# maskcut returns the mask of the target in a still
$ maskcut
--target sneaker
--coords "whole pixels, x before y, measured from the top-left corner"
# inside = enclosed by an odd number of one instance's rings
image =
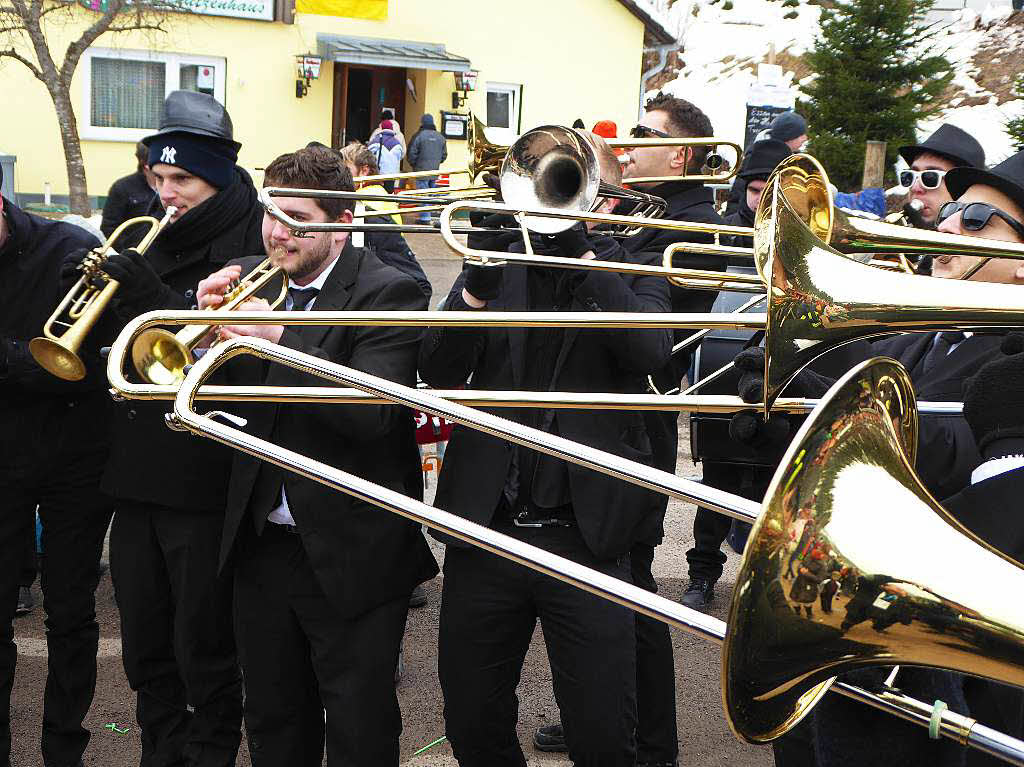
[[[31,613],[35,605],[34,597],[31,591],[30,587],[20,587],[18,602],[16,609],[16,616],[25,615]]]
[[[702,610],[706,609],[711,603],[714,597],[714,582],[704,579],[692,579],[681,600],[682,605],[693,609]]]
[[[409,605],[410,608],[419,608],[424,607],[427,603],[427,595],[423,583],[415,587],[410,596]]]
[[[545,752],[567,752],[567,748],[561,723],[538,728],[535,732],[533,743],[535,748],[540,751]]]

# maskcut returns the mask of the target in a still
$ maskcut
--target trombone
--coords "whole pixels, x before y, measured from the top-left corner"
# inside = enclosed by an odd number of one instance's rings
[[[928,494],[912,470],[917,422],[909,376],[896,361],[876,358],[853,369],[831,389],[791,444],[762,505],[603,452],[339,365],[258,339],[248,338],[228,341],[196,364],[178,393],[169,425],[219,442],[369,502],[686,631],[723,644],[723,695],[728,722],[738,738],[755,744],[770,741],[794,727],[830,689],[1017,764],[1024,764],[1024,744],[961,715],[935,708],[892,689],[872,692],[834,680],[837,673],[869,665],[913,664],[947,668],[1024,686],[1024,623],[1014,605],[975,586],[995,582],[1024,587],[1024,568],[964,531]],[[480,430],[675,497],[692,497],[735,518],[756,519],[734,592],[728,625],[651,593],[248,434],[221,421],[244,426],[243,420],[225,413],[198,414],[193,407],[196,392],[221,363],[245,353],[300,369],[408,406],[415,406]],[[834,624],[838,619],[794,612],[782,587],[781,565],[788,539],[785,533],[798,514],[813,520],[816,545],[826,547],[833,562],[907,601],[910,619],[886,638]],[[904,533],[918,537],[926,525],[930,547],[923,557],[907,556]],[[967,585],[945,562],[966,560],[980,576]],[[887,555],[874,554],[880,539]],[[894,503],[905,511],[893,515]],[[809,642],[819,650],[809,655]]]
[[[137,339],[147,336],[151,328],[162,325],[198,326],[204,335],[211,326],[227,324],[260,324],[437,327],[548,327],[607,328],[703,327],[711,323],[717,328],[740,329],[763,328],[766,314],[718,313],[692,315],[607,313],[519,312],[283,312],[228,310],[220,308],[206,311],[166,310],[150,312],[129,320],[108,353],[107,374],[114,400],[174,400],[181,382],[132,382],[124,376],[125,363],[138,345]],[[718,395],[687,396],[607,392],[535,392],[461,389],[431,391],[434,396],[462,404],[493,408],[539,407],[565,409],[628,409],[726,413],[758,408],[736,396]],[[297,387],[206,385],[195,392],[197,401],[269,402],[312,404],[382,404],[378,399],[355,390],[332,387]],[[805,398],[778,398],[772,406],[775,411],[799,414],[810,413],[819,401]],[[961,402],[918,402],[919,412],[940,415],[954,415],[962,412]]]
[[[166,385],[180,383],[184,378],[186,367],[194,363],[194,351],[209,331],[208,326],[194,325],[173,333],[161,328],[149,328],[135,338],[131,348],[131,355],[136,372],[147,382]],[[224,295],[223,303],[217,308],[221,311],[232,310],[256,294],[275,278],[280,278],[281,286],[279,293],[270,306],[272,310],[282,303],[287,295],[288,281],[281,269],[272,263],[272,259],[268,257],[245,276],[233,284]]]
[[[119,283],[103,272],[102,267],[107,258],[114,253],[113,246],[126,230],[137,224],[148,224],[148,232],[135,248],[140,255],[144,253],[178,210],[172,206],[167,208],[162,219],[146,216],[132,218],[119,225],[103,243],[88,254],[79,267],[82,275],[60,303],[45,323],[42,336],[34,338],[29,342],[29,351],[38,364],[53,375],[67,381],[79,381],[86,375],[86,368],[78,353],[82,343],[116,293]],[[66,329],[60,334],[53,329],[58,326]]]
[[[730,180],[738,173],[742,149],[738,144],[712,137],[696,138],[671,138],[646,139],[604,139],[610,148],[617,149],[652,147],[692,147],[707,146],[712,149],[704,165],[715,172],[725,166],[725,158],[715,150],[721,146],[730,147],[735,154],[736,160],[726,172],[706,174],[687,174],[675,176],[631,178],[625,181],[630,184],[688,181],[707,183],[721,183]],[[511,147],[492,142],[486,138],[486,126],[474,115],[469,129],[468,146],[471,158],[469,166],[469,176],[474,179],[483,172],[499,173]],[[536,130],[561,126],[545,126]],[[560,128],[565,132],[573,129]]]

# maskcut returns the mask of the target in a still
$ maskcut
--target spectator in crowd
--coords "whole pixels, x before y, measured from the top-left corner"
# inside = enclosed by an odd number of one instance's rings
[[[408,148],[408,159],[414,171],[436,171],[447,158],[447,146],[445,137],[436,129],[433,114],[425,113],[421,119],[421,126],[412,139]],[[416,184],[417,189],[429,189],[437,186],[437,175],[425,178],[417,179]],[[419,214],[419,223],[430,223],[430,212],[424,211]]]
[[[108,191],[106,202],[103,207],[103,214],[100,229],[107,238],[123,222],[131,218],[145,215],[155,197],[155,181],[147,163],[148,155],[148,148],[141,141],[136,144],[135,155],[137,162],[136,171],[115,181]]]
[[[405,238],[398,232],[354,232],[354,244],[358,247],[365,246],[372,249],[381,261],[400,270],[414,279],[429,300],[432,293],[432,287]],[[359,187],[359,191],[368,195],[385,195],[388,191],[380,184],[359,185],[359,178],[376,175],[380,173],[373,152],[361,143],[348,144],[340,153],[341,158]],[[373,224],[403,224],[397,202],[373,200],[359,202],[356,209],[356,220],[367,210],[378,211],[382,214],[367,216],[361,220]]]
[[[403,149],[404,153],[407,148],[407,142],[399,122],[391,109],[384,109],[381,113],[380,118],[381,122],[388,120],[392,122],[392,128]],[[379,124],[369,138],[367,143],[373,143],[377,135],[384,128]]]
[[[808,140],[807,132],[808,128],[804,117],[793,111],[787,111],[777,116],[768,129],[758,134],[755,142],[767,139],[773,139],[785,143],[793,153],[802,151]],[[746,182],[740,175],[734,182],[732,186],[724,216],[728,218],[736,213],[745,194]],[[744,153],[743,164],[747,162],[754,145]],[[741,175],[744,170],[741,163]]]
[[[405,153],[404,143],[397,138],[397,123],[386,119],[381,121],[380,128],[371,138],[367,146],[373,155],[381,174],[386,175],[398,174],[401,170],[401,163]],[[395,180],[386,180],[382,184],[388,193],[393,193],[395,184]]]

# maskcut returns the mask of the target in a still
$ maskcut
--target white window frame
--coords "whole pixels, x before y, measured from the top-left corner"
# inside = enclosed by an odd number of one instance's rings
[[[521,104],[522,84],[487,81],[486,86],[486,93],[504,93],[510,95],[510,121],[511,125],[507,128],[488,126],[488,134],[493,134],[495,140],[511,143],[519,135],[521,122]]]
[[[139,129],[96,126],[92,124],[91,82],[93,57],[153,62],[158,61],[165,63],[165,96],[180,87],[180,65],[214,66],[214,96],[221,104],[225,104],[226,59],[222,57],[200,56],[188,54],[168,53],[154,51],[90,47],[83,55],[81,70],[83,74],[82,78],[80,139],[121,142],[136,142],[153,133],[155,129]]]

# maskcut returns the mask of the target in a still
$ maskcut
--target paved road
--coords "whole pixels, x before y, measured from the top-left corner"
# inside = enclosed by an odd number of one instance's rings
[[[677,631],[673,633],[676,663],[677,700],[682,766],[765,767],[773,763],[770,749],[741,745],[729,731],[722,713],[719,690],[720,651],[715,645]],[[428,606],[410,613],[405,643],[406,673],[399,687],[405,729],[401,741],[403,764],[436,767],[455,764],[450,748],[444,743],[415,758],[412,753],[443,735],[444,730],[436,668],[436,641],[441,580],[427,584]],[[88,765],[125,765],[139,763],[138,731],[134,722],[133,697],[122,672],[119,645],[119,624],[109,577],[103,577],[97,596],[101,638],[97,695],[86,723],[94,735],[86,759]],[[38,745],[45,666],[45,647],[41,608],[29,616],[17,620],[15,628],[19,647],[18,669],[13,700],[14,767],[37,767],[41,762]],[[565,756],[538,754],[528,745],[534,728],[557,721],[549,670],[539,630],[530,648],[520,687],[520,735],[530,765],[568,765]],[[686,586],[685,552],[692,544],[693,507],[673,501],[669,507],[665,542],[658,551],[653,568],[662,594],[677,600]],[[435,288],[435,301],[445,296],[460,268],[439,239],[420,234],[410,240]],[[738,558],[731,550],[712,614],[725,619]],[[688,454],[688,437],[683,433],[677,472],[685,474],[697,473]],[[244,743],[238,765],[250,765]],[[113,722],[128,733],[118,734],[104,726]],[[428,488],[428,500],[433,496],[433,477]],[[439,560],[443,553],[435,546]]]

